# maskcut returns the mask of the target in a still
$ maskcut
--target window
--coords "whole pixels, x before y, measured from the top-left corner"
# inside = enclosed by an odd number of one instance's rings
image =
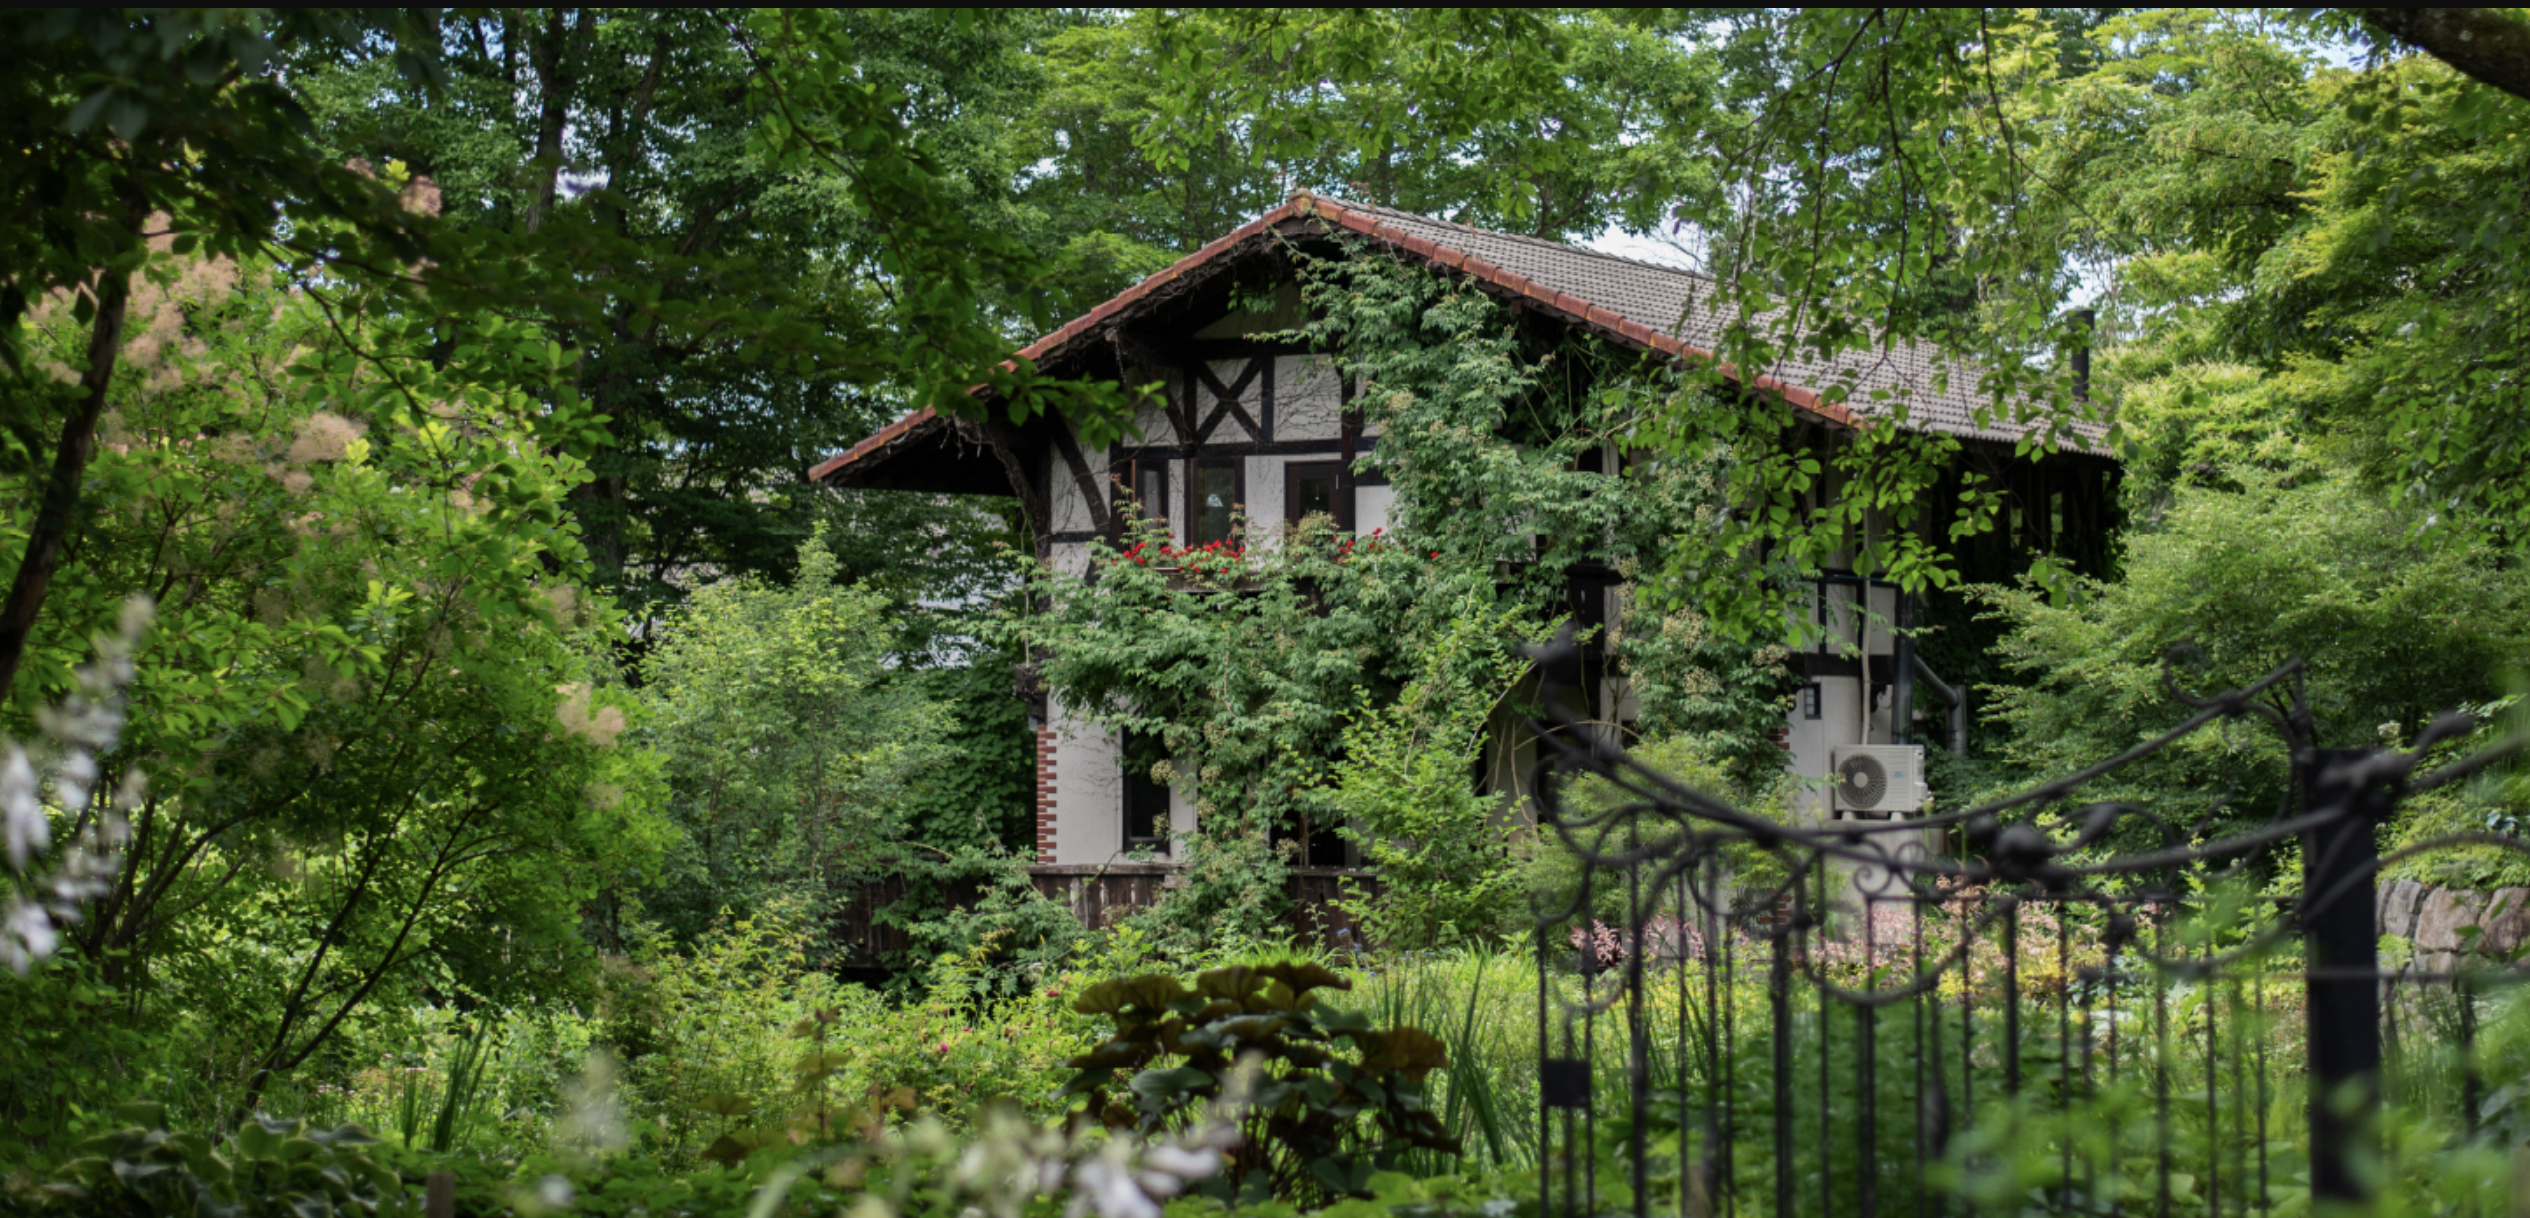
[[[1159,738],[1141,733],[1127,732],[1122,742],[1124,851],[1150,850],[1163,855],[1169,853],[1170,813],[1170,787],[1152,778],[1151,769],[1166,756]]]
[[[1823,717],[1821,684],[1813,682],[1803,687],[1799,692],[1799,702],[1803,718],[1809,720],[1819,720]]]
[[[1310,514],[1321,513],[1330,516],[1339,530],[1349,530],[1352,526],[1350,496],[1344,493],[1340,462],[1295,462],[1285,466],[1285,520],[1295,525]]]
[[[1300,866],[1338,868],[1350,865],[1348,845],[1339,829],[1340,821],[1332,814],[1316,814],[1297,810],[1273,828],[1269,838],[1276,846],[1293,845],[1292,856]]]
[[[1165,523],[1170,514],[1168,499],[1168,462],[1154,460],[1136,460],[1117,463],[1113,470],[1119,536],[1121,532],[1122,509],[1130,505],[1140,521]]]
[[[1242,506],[1243,493],[1242,461],[1232,458],[1193,461],[1190,480],[1187,545],[1194,546],[1234,539],[1234,512]]]

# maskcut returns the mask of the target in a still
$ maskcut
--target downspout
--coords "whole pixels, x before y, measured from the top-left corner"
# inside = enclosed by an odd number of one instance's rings
[[[1892,700],[1890,714],[1891,744],[1912,743],[1914,694],[1913,683],[1914,641],[1912,637],[1914,594],[1901,590],[1897,599],[1897,617],[1893,646]]]
[[[1969,715],[1965,688],[1951,686],[1940,678],[1920,656],[1912,656],[1912,671],[1934,695],[1948,704],[1948,724],[1949,748],[1954,756],[1965,757],[1967,750]]]

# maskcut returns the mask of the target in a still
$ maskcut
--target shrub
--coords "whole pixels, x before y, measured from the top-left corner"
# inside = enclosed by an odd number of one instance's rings
[[[1337,760],[1317,794],[1317,803],[1343,820],[1343,832],[1382,881],[1375,893],[1351,892],[1342,903],[1374,941],[1389,947],[1412,949],[1469,937],[1488,937],[1514,917],[1520,896],[1511,860],[1509,811],[1504,796],[1479,794],[1470,780],[1468,757],[1482,746],[1489,715],[1526,663],[1508,646],[1521,630],[1517,611],[1478,604],[1471,596],[1432,637],[1424,639],[1418,673],[1394,702],[1374,708],[1365,697],[1347,720]]]
[[[1714,737],[1675,735],[1642,742],[1629,749],[1630,755],[1685,786],[1781,823],[1788,818],[1787,802],[1794,780],[1778,769],[1753,790],[1737,774],[1735,744]],[[1515,847],[1523,888],[1529,896],[1529,910],[1551,913],[1567,909],[1612,926],[1624,923],[1627,893],[1604,882],[1591,894],[1586,912],[1577,908],[1583,871],[1580,858],[1559,833],[1543,829],[1520,838]],[[1748,843],[1736,842],[1723,845],[1720,877],[1725,891],[1708,894],[1712,900],[1768,900],[1789,876],[1781,855]],[[1572,779],[1561,792],[1561,805],[1568,822],[1607,814],[1635,797],[1604,778],[1586,774]],[[1674,895],[1661,894],[1651,902],[1662,916],[1683,916],[1690,925],[1701,922],[1701,909],[1677,910]],[[1599,844],[1586,834],[1578,836],[1580,846],[1606,850],[1623,849],[1622,840]],[[1523,934],[1531,928],[1525,923],[1511,929]]]
[[[258,1118],[243,1122],[234,1136],[219,1144],[201,1135],[169,1133],[159,1105],[134,1103],[116,1111],[128,1125],[91,1137],[81,1144],[82,1155],[64,1164],[37,1195],[39,1206],[64,1212],[127,1215],[231,1214],[239,1218],[334,1213],[385,1215],[416,1212],[408,1189],[395,1170],[366,1152],[376,1141],[353,1125],[332,1129],[308,1128],[304,1122]]]
[[[1202,972],[1191,990],[1170,975],[1156,974],[1101,982],[1082,994],[1074,1009],[1112,1020],[1114,1036],[1072,1062],[1079,1070],[1063,1091],[1085,1099],[1085,1110],[1109,1125],[1148,1135],[1188,1126],[1228,1100],[1239,1129],[1225,1186],[1245,1197],[1320,1200],[1367,1195],[1372,1174],[1397,1167],[1406,1151],[1420,1149],[1456,1155],[1460,1145],[1425,1103],[1423,1085],[1429,1073],[1448,1064],[1442,1041],[1417,1027],[1373,1028],[1367,1015],[1318,1002],[1312,990],[1349,989],[1351,983],[1321,965],[1289,962],[1260,966],[1234,966]]]

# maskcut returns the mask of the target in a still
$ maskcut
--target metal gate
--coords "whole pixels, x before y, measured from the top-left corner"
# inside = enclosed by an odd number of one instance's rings
[[[1539,821],[1580,862],[1577,887],[1537,917],[1540,1213],[1924,1215],[1993,1209],[2073,1213],[2260,1213],[2304,1202],[2361,1201],[2379,1187],[2373,1118],[2385,1095],[2441,1105],[2453,1121],[2475,1122],[2482,1087],[2469,1061],[2482,995],[2518,977],[2509,962],[2383,970],[2375,927],[2376,830],[2404,797],[2461,779],[2521,749],[2519,739],[2420,775],[2425,752],[2475,728],[2459,715],[2437,720],[2410,750],[2315,748],[2297,661],[2243,688],[2200,699],[2169,687],[2194,713],[2162,735],[2096,765],[1995,804],[1909,820],[1783,824],[1691,790],[1637,763],[1569,711],[1580,673],[1568,640],[1536,652],[1544,676]],[[2144,806],[2078,801],[2081,789],[2222,720],[2266,719],[2291,749],[2293,792],[2258,828],[2208,841]],[[2243,889],[2298,846],[2301,882],[2280,896]],[[1570,806],[1561,780],[1596,774],[1617,794],[1587,809]],[[2456,835],[2402,853],[2467,842],[2530,851],[2530,842],[2484,832]],[[2141,825],[2150,845],[2111,851]]]

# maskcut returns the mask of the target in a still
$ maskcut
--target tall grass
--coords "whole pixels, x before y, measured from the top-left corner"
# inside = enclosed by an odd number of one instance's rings
[[[1527,1167],[1536,1161],[1535,1125],[1525,1116],[1536,1104],[1534,971],[1523,956],[1483,947],[1414,954],[1356,970],[1353,991],[1337,1000],[1372,1017],[1381,1026],[1414,1025],[1441,1037],[1449,1047],[1448,1066],[1435,1073],[1435,1102],[1445,1126],[1461,1136],[1467,1158],[1487,1166]],[[1450,1166],[1432,1152],[1417,1152],[1414,1169],[1428,1173]]]
[[[2216,984],[2130,967],[2113,992],[2067,991],[2065,979],[2032,967],[2021,972],[2019,1096],[2007,1094],[2006,995],[1989,977],[1866,1017],[1795,976],[1787,1001],[1791,1204],[1798,1213],[1854,1212],[1864,1193],[1858,1144],[1860,1112],[1876,1108],[1874,1191],[1882,1213],[1933,1212],[1963,1196],[1995,1207],[2037,1196],[2039,1209],[2157,1205],[2166,1163],[2174,1213],[2307,1205],[2299,965],[2289,958]],[[1461,1158],[1422,1153],[1403,1166],[1418,1172],[1567,1169],[1562,1136],[1541,1156],[1538,1083],[1540,970],[1531,951],[1471,948],[1351,959],[1352,991],[1331,997],[1385,1025],[1415,1024],[1445,1039],[1449,1064],[1433,1076],[1432,1102],[1465,1147]],[[1643,1000],[1654,1209],[1675,1205],[1691,1171],[1717,1154],[1720,1182],[1742,1206],[1771,1207],[1776,1191],[1774,1018],[1763,961],[1746,956],[1728,980],[1707,977],[1698,961],[1653,963]],[[2400,1034],[2388,1053],[2383,1177],[2433,1181],[2435,1192],[2476,1199],[2502,1187],[2509,1148],[2530,1148],[2530,989],[2471,998],[2446,985],[2408,988],[2399,1001]],[[1581,978],[1550,969],[1544,979],[1554,1057],[1587,1057],[1593,1071],[1594,1129],[1601,1195],[1625,1174],[1628,1044],[1622,1003],[1564,1034],[1563,1009],[1583,999]],[[2474,1021],[2474,1052],[2458,1050],[2461,1020]],[[1867,1034],[1874,1063],[1865,1095],[1862,1043]],[[1935,1079],[1944,1098],[1924,1108]],[[1708,1058],[1708,1029],[1722,1051]]]
[[[445,1153],[455,1147],[480,1118],[486,1097],[484,1088],[494,1028],[489,1020],[479,1020],[457,1038],[436,1068],[428,1064],[400,1071],[395,1081],[394,1130],[406,1148],[424,1147],[435,1153]],[[425,1113],[430,1118],[427,1140],[422,1136]]]

